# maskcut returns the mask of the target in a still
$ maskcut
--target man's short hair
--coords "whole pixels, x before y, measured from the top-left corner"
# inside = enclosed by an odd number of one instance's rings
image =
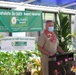
[[[51,22],[55,23],[51,20],[47,20],[46,23]]]

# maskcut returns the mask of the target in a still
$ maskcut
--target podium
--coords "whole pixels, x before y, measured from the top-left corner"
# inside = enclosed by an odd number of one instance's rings
[[[67,53],[65,54],[59,54],[52,56],[48,57],[51,58],[55,58],[55,60],[53,61],[49,61],[48,64],[49,71],[49,75],[56,75],[56,73],[59,73],[57,75],[75,75],[75,73],[71,71],[72,61],[73,63],[74,59],[74,53]],[[65,59],[69,59],[67,58],[71,58],[73,59],[69,61],[71,62],[70,64],[70,68],[67,62],[65,62]],[[58,65],[57,61],[58,62],[61,61],[65,64]],[[66,63],[67,63],[67,64],[66,65]],[[65,73],[66,73],[67,74],[65,74]]]

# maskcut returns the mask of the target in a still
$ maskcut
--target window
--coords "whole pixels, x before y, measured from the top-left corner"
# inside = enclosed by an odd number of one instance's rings
[[[71,32],[74,33],[74,26],[75,28],[74,23],[75,19],[75,15],[71,15]]]
[[[43,19],[43,29],[45,29],[45,23],[48,19],[49,20],[55,21],[54,13],[44,13],[43,16],[44,16]]]
[[[56,20],[54,18],[54,13],[45,13],[45,18],[43,19],[48,20],[54,20],[52,21]]]

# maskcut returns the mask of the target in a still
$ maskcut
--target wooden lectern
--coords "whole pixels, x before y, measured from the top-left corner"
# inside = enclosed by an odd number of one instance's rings
[[[74,73],[70,70],[71,68],[69,68],[68,64],[67,67],[65,64],[66,64],[65,59],[69,58],[73,58],[71,61],[70,66],[71,67],[72,63],[73,59],[74,61],[74,53],[67,53],[65,54],[59,54],[52,56],[48,57],[51,58],[55,58],[57,60],[53,61],[49,61],[48,65],[49,71],[49,75],[56,75],[54,74],[56,70],[57,71],[58,71],[59,74],[57,75],[65,75],[65,69],[66,71],[66,75],[75,75],[75,73]],[[61,65],[58,65],[57,62],[59,61],[63,61],[64,64]],[[65,65],[66,66],[62,66],[64,65]]]

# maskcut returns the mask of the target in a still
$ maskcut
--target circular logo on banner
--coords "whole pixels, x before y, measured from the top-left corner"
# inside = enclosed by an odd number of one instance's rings
[[[16,17],[12,17],[11,22],[13,23],[11,24],[16,24],[16,20],[17,22]]]

